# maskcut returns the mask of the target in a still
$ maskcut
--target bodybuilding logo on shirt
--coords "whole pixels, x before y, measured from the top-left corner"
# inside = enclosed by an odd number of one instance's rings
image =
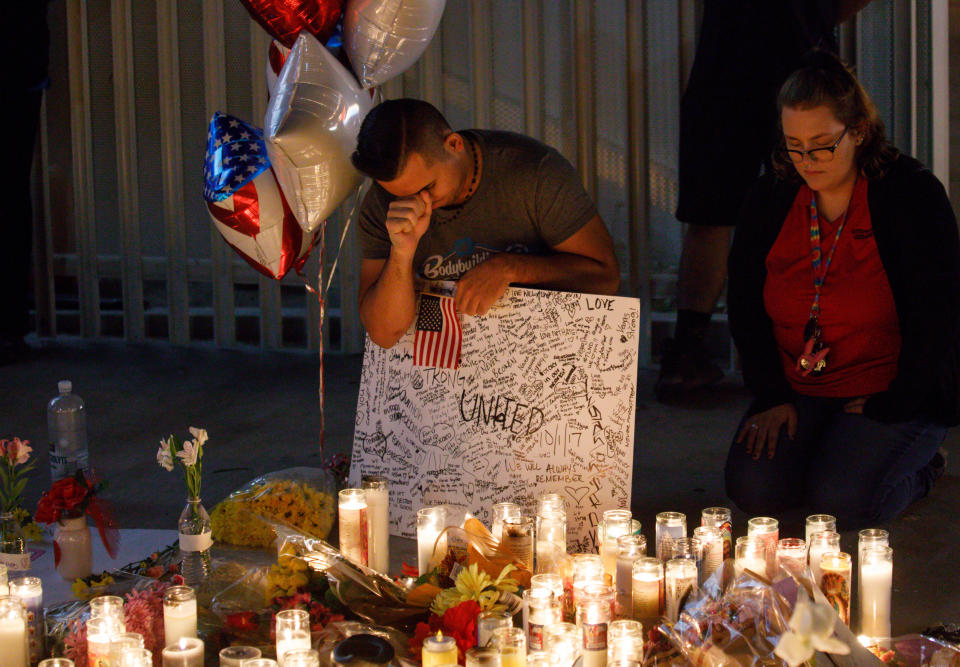
[[[445,255],[436,254],[430,256],[424,260],[421,270],[422,276],[429,280],[456,280],[468,271],[484,261],[493,254],[500,252],[527,253],[529,248],[523,244],[512,244],[502,250],[482,245],[475,245],[470,237],[458,239],[454,244],[453,251]]]

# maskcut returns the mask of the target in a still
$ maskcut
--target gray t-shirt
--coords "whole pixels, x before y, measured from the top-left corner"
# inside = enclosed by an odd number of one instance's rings
[[[526,136],[502,131],[468,130],[460,133],[479,144],[483,159],[481,179],[477,190],[456,216],[457,206],[434,210],[429,228],[419,242],[413,265],[419,277],[429,280],[455,280],[495,252],[550,254],[550,248],[566,240],[598,214],[571,164],[554,149]],[[384,223],[388,207],[394,197],[374,182],[363,201],[359,218],[359,235],[363,259],[387,259],[391,245]]]

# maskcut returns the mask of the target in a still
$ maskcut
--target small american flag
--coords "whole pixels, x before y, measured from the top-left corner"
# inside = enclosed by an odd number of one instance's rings
[[[428,294],[422,294],[420,300],[414,342],[414,365],[430,367],[455,369],[459,367],[462,339],[462,331],[455,308],[453,298]]]

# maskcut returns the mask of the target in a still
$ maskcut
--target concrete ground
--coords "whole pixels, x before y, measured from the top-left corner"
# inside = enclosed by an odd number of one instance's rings
[[[28,438],[38,450],[39,466],[25,496],[31,508],[48,484],[45,405],[56,393],[57,380],[70,379],[87,405],[91,462],[110,483],[105,494],[116,503],[123,527],[173,528],[184,503],[185,491],[181,478],[158,467],[155,460],[159,438],[173,432],[186,437],[188,425],[207,428],[211,438],[205,450],[203,496],[207,508],[256,475],[285,467],[320,464],[317,358],[303,353],[267,353],[165,345],[33,339],[34,352],[20,363],[0,368],[0,436]],[[685,511],[691,524],[697,526],[701,507],[730,504],[723,491],[722,468],[731,436],[749,397],[734,379],[719,386],[697,407],[668,407],[651,399],[654,371],[641,371],[636,436],[634,509],[650,539],[655,513],[666,510]],[[912,633],[937,623],[960,621],[960,601],[955,571],[960,540],[960,437],[955,429],[948,436],[947,447],[953,462],[930,496],[887,525],[894,550],[894,634]],[[326,455],[350,451],[361,357],[326,357]],[[781,536],[803,536],[801,517],[782,517]],[[394,557],[413,553],[411,541],[395,538]],[[856,553],[856,533],[843,532],[843,550]],[[735,535],[745,534],[746,515],[735,511]]]

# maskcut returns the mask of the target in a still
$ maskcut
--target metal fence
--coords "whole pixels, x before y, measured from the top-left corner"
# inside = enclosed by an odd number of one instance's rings
[[[294,274],[276,282],[259,275],[233,254],[210,224],[200,190],[208,117],[218,109],[261,125],[266,99],[264,71],[269,39],[236,0],[69,0],[51,5],[51,86],[45,98],[35,182],[35,312],[38,333],[238,346],[317,349],[319,304]],[[494,127],[524,132],[556,147],[574,163],[612,233],[623,274],[622,291],[643,301],[642,363],[650,364],[656,341],[672,320],[676,273],[683,228],[675,221],[679,100],[693,55],[699,7],[695,0],[448,0],[442,27],[417,66],[384,87],[385,97],[417,96],[437,104],[455,128]],[[840,30],[842,46],[876,99],[899,145],[932,163],[938,150],[934,73],[937,61],[930,25],[946,3],[941,0],[875,0],[855,23]],[[362,332],[356,310],[358,255],[350,233],[328,299],[326,339],[329,351],[349,353],[362,350]],[[351,201],[328,221],[325,266],[329,270]],[[320,255],[315,250],[304,272],[316,284]]]

